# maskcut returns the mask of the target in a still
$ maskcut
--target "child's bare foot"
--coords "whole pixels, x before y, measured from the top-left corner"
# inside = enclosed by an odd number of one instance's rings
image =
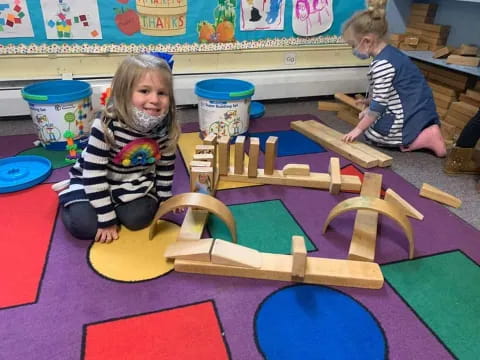
[[[446,157],[446,148],[445,143],[441,134],[439,126],[435,124],[428,127],[423,130],[412,143],[410,146],[406,147],[401,146],[400,149],[402,152],[406,152],[421,149],[428,149],[434,152],[436,156],[441,157]]]

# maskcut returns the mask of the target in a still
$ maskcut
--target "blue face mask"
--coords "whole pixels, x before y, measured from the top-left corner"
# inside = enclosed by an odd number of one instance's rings
[[[357,48],[354,48],[352,51],[353,55],[362,60],[366,60],[367,59],[370,57],[368,54],[360,52]]]

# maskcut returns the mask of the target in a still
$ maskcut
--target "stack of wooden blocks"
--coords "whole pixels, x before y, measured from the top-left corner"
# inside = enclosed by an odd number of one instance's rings
[[[434,24],[433,23],[437,9],[437,4],[426,4],[414,3],[412,5],[410,15],[405,34],[391,34],[390,39],[391,44],[403,50],[436,50],[441,47],[444,47],[450,31],[450,26]]]
[[[463,44],[458,48],[456,49],[450,46],[441,48],[435,51],[433,55],[434,58],[442,58],[447,57],[446,62],[452,64],[477,67],[480,65],[480,56],[479,58],[480,51],[478,47],[465,44]]]
[[[322,111],[331,111],[336,112],[337,117],[342,120],[354,126],[358,125],[359,119],[359,113],[363,110],[363,106],[356,103],[356,99],[364,97],[358,93],[354,98],[349,96],[342,93],[336,93],[335,97],[339,102],[325,101],[320,101],[318,104],[318,109]]]

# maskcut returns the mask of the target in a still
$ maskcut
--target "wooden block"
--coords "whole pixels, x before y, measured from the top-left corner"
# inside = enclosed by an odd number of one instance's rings
[[[296,176],[294,175],[284,176],[282,170],[274,170],[273,174],[269,175],[265,174],[263,169],[258,169],[258,174],[256,178],[248,177],[248,175],[237,175],[233,173],[233,169],[232,167],[228,176],[222,176],[221,180],[260,184],[264,184],[290,186],[294,186],[321,189],[329,189],[330,183],[330,176],[325,173],[321,173],[311,172],[309,176]],[[357,176],[349,175],[342,175],[341,182],[341,191],[347,191],[358,192],[362,186],[360,180]]]
[[[193,161],[207,161],[211,164],[210,166],[214,165],[213,164],[213,158],[214,158],[213,154],[194,154],[193,157]]]
[[[476,57],[457,55],[449,55],[447,58],[447,64],[452,63],[450,64],[455,64],[459,65],[466,66],[478,67],[480,64],[480,57]]]
[[[282,168],[283,175],[287,176],[291,175],[298,176],[309,176],[310,174],[310,166],[307,164],[287,164]]]
[[[322,130],[306,122],[300,121],[294,121],[290,123],[292,128],[313,140],[319,143],[323,146],[336,152],[350,160],[366,168],[370,168],[378,165],[379,163],[378,159],[355,148],[348,144],[343,142],[340,137],[335,137],[322,131]]]
[[[335,111],[335,112],[343,110],[347,108],[345,105],[338,102],[332,101],[319,101],[318,104],[318,110],[323,111]]]
[[[444,25],[425,23],[417,23],[416,22],[415,27],[416,28],[427,31],[433,33],[438,33],[442,34],[449,33],[450,29],[450,25]]]
[[[264,174],[269,175],[273,174],[273,172],[275,168],[275,162],[277,155],[277,147],[278,137],[274,136],[269,136],[266,142],[265,156],[264,169]]]
[[[375,256],[375,252],[378,221],[378,213],[370,210],[358,210],[355,219],[353,233],[348,255],[348,259],[352,260],[369,261],[373,261]],[[360,195],[362,196],[369,197],[379,198],[380,196],[382,180],[382,175],[374,173],[366,172],[364,178]]]
[[[214,147],[217,143],[217,135],[213,133],[206,135],[205,138],[203,140],[203,144],[208,145],[214,145]]]
[[[455,97],[457,96],[457,92],[453,89],[445,85],[431,81],[428,81],[428,84],[434,92],[443,94],[451,97]]]
[[[457,118],[447,114],[447,115],[444,120],[445,121],[454,126],[458,129],[462,129],[465,127],[466,121],[462,120],[460,120]]]
[[[455,119],[463,124],[465,124],[470,120],[472,116],[468,115],[465,114],[458,111],[458,107],[451,107],[448,111],[447,116],[449,116],[455,118]]]
[[[399,48],[403,50],[412,51],[416,50],[416,46],[409,45],[404,42],[402,42],[401,44],[400,42]]]
[[[426,51],[431,49],[432,45],[428,44],[429,43],[419,42],[416,46],[416,50],[421,51]]]
[[[335,194],[335,195],[339,193],[341,188],[341,175],[339,158],[335,157],[331,157],[329,163],[328,172],[330,176],[331,181],[330,179],[329,191],[331,194]]]
[[[415,36],[407,36],[406,38],[405,36],[404,42],[409,45],[416,46],[419,42],[419,38]]]
[[[291,251],[292,257],[292,280],[298,281],[302,281],[304,277],[306,268],[307,251],[304,237],[300,236],[292,236],[292,247]]]
[[[467,85],[467,81],[460,81],[449,78],[441,74],[440,75],[435,73],[429,73],[428,75],[428,79],[451,87],[453,89],[457,91],[462,92],[466,89]]]
[[[477,56],[479,49],[477,46],[472,46],[464,44],[462,44],[459,49],[459,55],[470,56]]]
[[[423,183],[423,184],[420,190],[420,196],[425,197],[432,200],[457,208],[461,206],[462,202],[461,200],[427,183]]]
[[[234,150],[235,148],[234,168],[235,174],[243,174],[245,170],[244,165],[244,150],[245,136],[237,136],[235,141],[235,145]]]
[[[467,103],[461,102],[453,102],[451,105],[451,109],[455,111],[459,112],[471,118],[472,117],[476,114],[479,109],[478,108]]]
[[[223,136],[218,139],[218,154],[219,170],[219,174],[222,175],[227,175],[229,171],[230,165],[230,137],[228,136]]]
[[[165,251],[164,256],[169,259],[179,259],[200,261],[211,262],[211,257],[210,252],[212,248],[213,242],[213,238],[208,239],[190,240],[178,241],[168,246]]]
[[[390,188],[386,190],[384,200],[396,206],[408,216],[414,218],[418,220],[423,220],[424,215],[422,214],[409,203],[393,190]]]
[[[470,97],[466,94],[460,94],[459,100],[465,103],[467,103],[473,106],[480,107],[480,101],[478,101]]]
[[[214,186],[213,167],[192,167],[190,176],[191,180],[191,192],[197,192],[209,195],[213,195],[214,190]]]
[[[342,93],[335,93],[334,95],[336,99],[340,101],[354,109],[360,112],[363,111],[365,105],[357,104],[355,99],[354,98],[349,96]]]
[[[186,212],[184,219],[181,226],[177,241],[190,240],[198,240],[201,238],[209,213],[207,210],[195,209],[189,207]]]
[[[392,33],[389,35],[389,39],[392,41],[399,41],[399,42],[403,41],[403,40],[405,36],[405,34],[396,33]]]
[[[434,90],[433,92],[433,96],[445,102],[450,103],[458,100],[456,95],[447,95],[440,92],[438,92]]]
[[[250,137],[249,153],[248,174],[249,177],[257,177],[258,163],[260,148],[260,142],[258,137]]]
[[[467,89],[466,91],[466,95],[471,98],[479,102],[480,102],[480,91],[470,90],[472,89]]]
[[[433,53],[433,58],[442,58],[446,57],[451,53],[451,49],[448,47],[443,47],[437,50]]]
[[[412,3],[411,8],[412,11],[427,11],[434,12],[437,10],[438,6],[437,4],[429,3]]]
[[[371,156],[378,160],[378,167],[387,167],[391,165],[393,161],[392,157],[389,156],[378,150],[371,147],[366,144],[359,142],[356,142],[348,144],[353,148],[364,153]],[[326,134],[330,135],[335,138],[341,139],[343,134],[333,129],[314,120],[309,120],[304,122],[309,126],[316,128]]]
[[[417,13],[413,13],[415,14],[411,14],[408,18],[408,25],[410,25],[419,23],[423,23],[432,24],[434,20],[434,17],[423,14]]]
[[[254,249],[219,239],[215,239],[211,253],[211,262],[214,264],[253,268],[260,268],[262,265],[262,258],[261,253]]]
[[[374,289],[379,289],[383,286],[384,280],[381,270],[378,264],[374,263],[345,260],[307,257],[306,269],[303,283],[328,285],[333,286],[344,286]],[[204,262],[184,260],[175,260],[175,271],[214,275],[233,276],[247,278],[253,278],[286,281],[291,281],[293,259],[291,255],[261,253],[262,257],[262,264],[261,268],[246,268],[229,266]]]
[[[200,145],[196,145],[195,148],[195,153],[198,154],[211,154],[213,155],[215,151],[215,146],[211,145],[208,145],[202,144]]]
[[[474,90],[479,91],[480,91],[480,80],[477,80],[475,86],[474,85]]]
[[[358,124],[360,120],[359,121],[358,113],[355,113],[349,110],[342,110],[337,113],[337,117],[342,120],[352,125],[352,126],[356,126]]]
[[[190,170],[193,167],[211,167],[211,163],[210,161],[206,161],[192,160],[189,164]]]

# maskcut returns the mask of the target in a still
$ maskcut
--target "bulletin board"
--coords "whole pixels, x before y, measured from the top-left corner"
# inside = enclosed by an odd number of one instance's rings
[[[29,54],[101,54],[161,51],[180,53],[276,48],[281,48],[306,45],[311,46],[342,43],[341,34],[342,24],[356,11],[365,7],[365,0],[149,0],[0,0],[0,54],[14,55]]]

